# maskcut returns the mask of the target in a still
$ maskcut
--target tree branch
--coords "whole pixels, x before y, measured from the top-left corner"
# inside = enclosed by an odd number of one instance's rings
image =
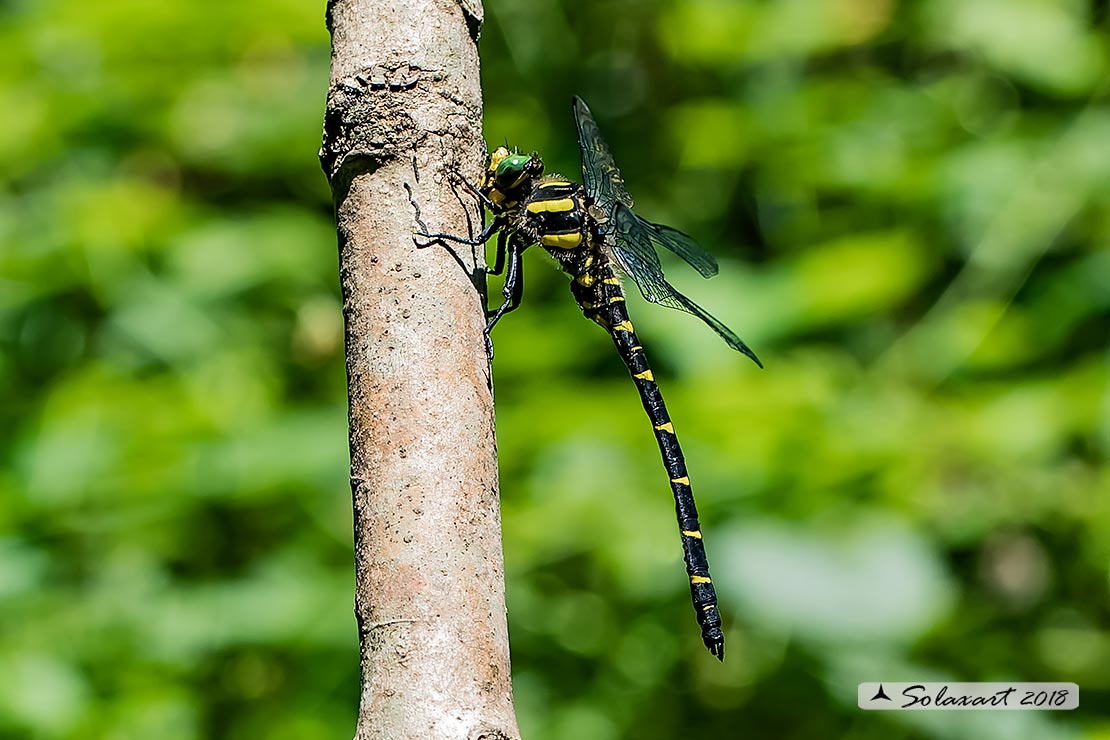
[[[412,238],[423,222],[442,232],[467,233],[467,218],[444,173],[454,167],[476,181],[483,159],[477,41],[482,11],[478,0],[332,0],[327,10],[333,53],[321,161],[332,185],[336,207],[346,331],[352,489],[355,515],[356,605],[361,651],[361,702],[356,735],[358,739],[514,740],[519,737],[512,705],[492,400],[483,336],[484,306],[475,285],[483,285],[480,256],[472,250],[417,249]]]

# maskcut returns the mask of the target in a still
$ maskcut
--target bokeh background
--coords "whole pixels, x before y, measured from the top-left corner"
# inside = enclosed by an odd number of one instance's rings
[[[710,281],[667,261],[673,282],[735,328],[767,363],[760,372],[692,318],[633,300],[631,307],[687,452],[728,629],[728,661],[720,665],[701,648],[690,607],[666,480],[633,387],[604,333],[578,315],[561,274],[529,253],[527,303],[497,328],[496,377],[510,624],[519,723],[529,740],[719,737],[1093,740],[1110,738],[1110,526],[1108,320],[1110,305],[1110,26],[1106,0],[689,0],[680,2],[488,0],[482,50],[488,140],[543,151],[551,170],[578,173],[571,94],[588,99],[645,217],[684,228],[720,257],[722,274]],[[329,49],[321,1],[6,0],[0,17],[0,736],[18,738],[339,738],[353,733],[358,689],[340,308],[330,195],[317,161]],[[859,680],[1075,680],[1084,689],[1073,713],[859,713],[853,704]]]

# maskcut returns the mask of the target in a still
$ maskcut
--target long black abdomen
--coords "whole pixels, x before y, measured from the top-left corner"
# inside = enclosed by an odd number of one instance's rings
[[[693,603],[704,643],[713,655],[723,661],[724,639],[715,590],[712,584],[697,512],[683,455],[661,393],[655,381],[646,356],[637,339],[627,312],[622,290],[611,268],[602,256],[586,255],[572,273],[572,292],[586,316],[607,330],[634,379],[644,407],[653,426],[674,497]]]

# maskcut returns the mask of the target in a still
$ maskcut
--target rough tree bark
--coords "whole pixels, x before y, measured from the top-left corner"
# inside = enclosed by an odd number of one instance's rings
[[[482,15],[480,0],[329,0],[328,25],[332,35],[332,63],[321,159],[335,196],[346,331],[352,489],[355,515],[356,607],[361,653],[361,697],[356,739],[503,740],[519,738],[512,704],[491,386],[483,339],[484,313],[478,291],[481,257],[469,249],[415,248],[412,234],[425,225],[438,231],[467,233],[463,207],[446,180],[445,169],[456,168],[475,181],[484,160],[477,41]]]

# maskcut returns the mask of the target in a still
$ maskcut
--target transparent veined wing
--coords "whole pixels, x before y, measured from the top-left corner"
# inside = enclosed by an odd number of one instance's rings
[[[718,273],[718,265],[716,259],[690,237],[681,231],[665,225],[652,223],[633,214],[638,221],[640,226],[648,235],[653,244],[662,246],[680,257],[696,269],[702,276],[707,278],[712,277]]]
[[[650,302],[689,313],[699,318],[724,339],[729,346],[747,356],[762,368],[762,364],[753,351],[729,328],[677,290],[666,281],[657,255],[651,243],[651,227],[657,226],[639,218],[629,208],[617,203],[612,212],[610,228],[605,236],[606,246],[622,270],[632,278],[645,298]]]
[[[584,184],[588,195],[604,210],[611,213],[618,203],[630,209],[634,206],[633,200],[625,188],[618,168],[612,155],[602,137],[596,123],[584,101],[575,96],[574,107],[581,155]],[[647,236],[650,242],[668,249],[690,264],[703,276],[708,278],[717,274],[718,266],[714,257],[687,235],[676,229],[636,217],[640,223],[639,234]],[[603,232],[609,227],[602,226]]]
[[[584,184],[587,192],[599,206],[606,210],[619,203],[632,208],[635,202],[624,187],[623,179],[590,111],[582,99],[574,96],[574,112],[578,132]]]

